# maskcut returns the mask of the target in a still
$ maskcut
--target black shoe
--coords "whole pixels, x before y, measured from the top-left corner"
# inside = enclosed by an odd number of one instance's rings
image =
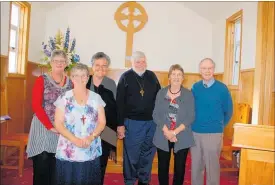
[[[138,182],[138,185],[149,185],[149,183],[146,183]]]

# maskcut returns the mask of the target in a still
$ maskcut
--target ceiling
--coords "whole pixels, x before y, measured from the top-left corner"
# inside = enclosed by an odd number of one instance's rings
[[[226,10],[232,7],[238,6],[238,3],[240,2],[232,2],[234,1],[228,2],[198,2],[192,1],[194,2],[179,2],[181,3],[186,7],[192,10],[202,17],[206,18],[206,19],[212,23],[214,23],[219,17],[223,15]]]

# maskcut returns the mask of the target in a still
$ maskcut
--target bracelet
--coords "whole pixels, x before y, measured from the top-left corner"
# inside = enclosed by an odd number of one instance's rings
[[[173,133],[175,136],[177,135],[174,130]]]
[[[95,139],[97,137],[95,133],[93,131],[92,135],[94,138]]]

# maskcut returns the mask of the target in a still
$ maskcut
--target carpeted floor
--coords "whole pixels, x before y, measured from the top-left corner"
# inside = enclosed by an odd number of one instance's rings
[[[32,185],[32,161],[26,159],[25,163],[25,167],[22,178],[18,176],[17,170],[13,170],[1,169],[1,185]],[[237,185],[238,183],[238,175],[237,173],[229,172],[222,172],[221,175],[221,180],[220,185]],[[123,176],[122,174],[118,174],[108,173],[105,177],[105,181],[104,185],[123,185]],[[191,166],[190,168],[191,163],[190,156],[188,156],[188,159],[186,169],[185,180],[184,185],[191,184]],[[157,175],[152,175],[152,178],[151,185],[158,185],[158,180]],[[172,173],[170,176],[170,184],[172,184]]]

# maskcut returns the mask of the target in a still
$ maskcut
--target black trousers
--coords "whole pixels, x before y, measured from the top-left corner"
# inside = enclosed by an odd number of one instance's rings
[[[101,184],[103,185],[104,183],[104,178],[105,174],[108,161],[108,160],[112,146],[108,143],[102,140],[102,155],[100,156],[101,168]]]
[[[33,185],[54,185],[55,183],[55,176],[56,162],[55,153],[49,153],[45,151],[44,152],[31,158],[33,162]]]
[[[169,147],[169,152],[161,150],[162,149],[157,148],[158,160],[158,175],[159,185],[169,185],[169,168],[171,152],[171,149],[174,148],[174,143],[172,143],[168,141]],[[176,153],[174,153],[174,170],[173,185],[182,185],[184,181],[185,169],[186,159],[188,154],[189,148],[180,150]]]

